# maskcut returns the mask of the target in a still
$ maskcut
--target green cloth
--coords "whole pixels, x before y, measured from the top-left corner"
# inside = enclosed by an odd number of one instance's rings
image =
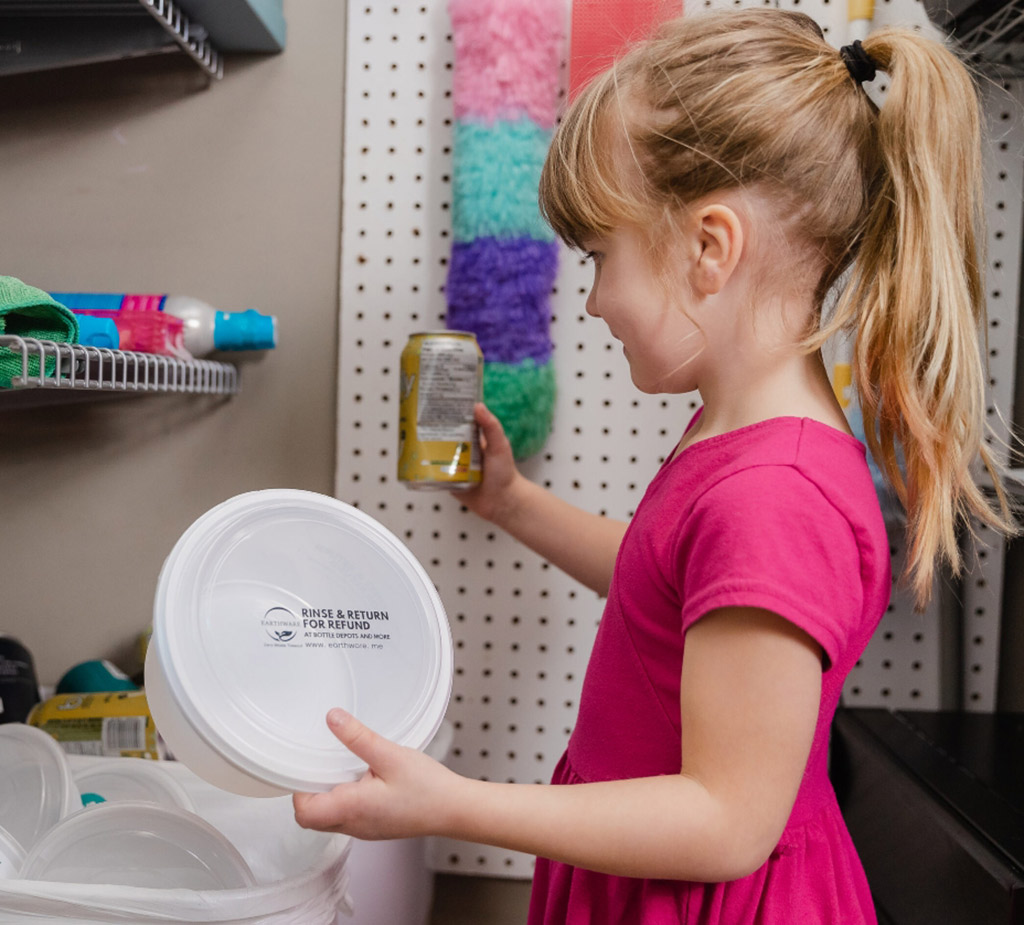
[[[9,276],[0,276],[0,335],[9,335],[65,343],[78,342],[79,326],[75,315],[44,291]],[[11,388],[13,376],[21,376],[22,360],[20,352],[0,346],[0,388]],[[39,358],[30,356],[28,373],[32,376],[39,376]],[[57,359],[49,355],[46,359],[46,375],[53,375]]]

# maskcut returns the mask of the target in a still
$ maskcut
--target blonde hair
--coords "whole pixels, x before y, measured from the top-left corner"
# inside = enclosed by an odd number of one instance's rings
[[[980,247],[983,231],[979,101],[971,75],[947,47],[907,29],[883,28],[863,41],[863,49],[890,80],[885,104],[876,108],[814,21],[800,12],[760,9],[703,13],[669,22],[588,86],[570,107],[553,140],[540,183],[541,211],[561,238],[576,247],[621,225],[661,229],[665,218],[704,196],[730,189],[763,190],[773,207],[780,248],[792,248],[814,267],[819,322],[801,345],[812,352],[838,331],[854,332],[854,382],[860,398],[868,446],[907,510],[907,576],[920,607],[928,602],[937,565],[945,563],[955,576],[963,569],[957,531],[975,518],[1005,533],[1016,532],[986,438],[985,373],[979,334],[985,314]],[[971,464],[979,457],[993,477],[997,498],[993,505],[971,476]],[[821,321],[826,296],[844,278],[828,320]]]

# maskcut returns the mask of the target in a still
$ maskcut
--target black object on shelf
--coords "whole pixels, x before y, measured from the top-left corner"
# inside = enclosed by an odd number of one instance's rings
[[[882,921],[905,925],[1020,925],[1024,922],[1024,715],[842,709],[837,713],[833,737],[833,779],[843,813],[866,872]]]
[[[286,29],[280,0],[0,0],[0,75],[22,73],[171,52],[185,52],[211,79],[223,76],[222,51],[268,53],[283,51]]]
[[[210,43],[206,30],[182,12],[174,0],[0,0],[0,74],[28,72],[179,50],[185,53],[212,78],[220,78],[224,70],[219,54]]]
[[[0,633],[0,724],[11,723],[24,723],[33,707],[41,700],[32,656],[29,650],[17,639],[9,635]]]

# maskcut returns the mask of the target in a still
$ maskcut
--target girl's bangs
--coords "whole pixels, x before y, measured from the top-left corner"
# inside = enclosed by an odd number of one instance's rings
[[[554,135],[542,172],[539,189],[541,213],[559,237],[569,246],[582,251],[587,250],[586,242],[636,218],[632,201],[622,188],[614,140],[625,128],[612,123],[616,117],[614,103],[619,89],[613,69],[594,79],[569,108]]]

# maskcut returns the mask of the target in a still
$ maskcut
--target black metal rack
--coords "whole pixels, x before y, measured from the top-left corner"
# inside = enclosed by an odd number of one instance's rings
[[[0,0],[0,76],[166,53],[185,53],[211,80],[223,77],[222,51],[269,53],[283,51],[285,27],[280,5],[266,0],[107,0]]]
[[[1024,63],[1024,0],[922,0],[931,20],[942,29],[978,64],[1018,68]]]

